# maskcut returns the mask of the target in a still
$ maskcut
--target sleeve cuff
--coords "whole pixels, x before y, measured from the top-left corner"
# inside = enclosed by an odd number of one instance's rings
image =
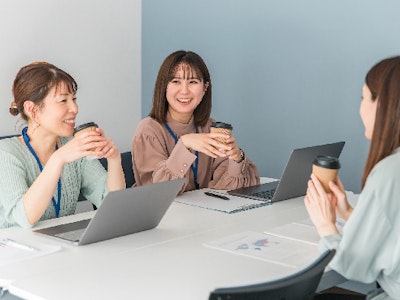
[[[229,163],[228,164],[228,169],[230,174],[239,175],[243,173],[247,166],[247,158],[244,158],[242,161],[238,162],[235,161],[231,159],[228,159]]]
[[[336,234],[332,235],[326,236],[320,239],[318,246],[319,250],[321,253],[326,251],[327,250],[337,249],[341,241],[342,236],[339,234]]]
[[[22,211],[24,212],[18,223],[21,227],[26,229],[31,228],[35,225],[30,223],[27,218],[25,207],[22,200],[17,204],[16,211]]]
[[[171,153],[170,157],[169,158],[166,163],[167,167],[174,173],[178,175],[179,177],[183,177],[188,171],[195,160],[196,159],[196,155],[190,152],[183,144],[181,140],[178,141],[178,142]]]

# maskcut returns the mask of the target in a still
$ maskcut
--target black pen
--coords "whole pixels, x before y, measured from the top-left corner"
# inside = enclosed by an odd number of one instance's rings
[[[207,192],[207,191],[203,193],[208,196],[214,197],[225,200],[231,200],[228,197],[218,194],[210,192]]]

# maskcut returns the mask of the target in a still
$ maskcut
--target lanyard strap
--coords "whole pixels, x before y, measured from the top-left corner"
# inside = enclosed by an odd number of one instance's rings
[[[191,166],[191,170],[192,168],[194,178],[194,182],[196,189],[199,189],[199,185],[197,181],[198,163],[198,151],[195,151],[196,158],[195,163],[194,162]],[[178,138],[167,123],[164,124],[171,136],[174,138],[176,144],[178,142]],[[198,133],[198,129],[196,126],[196,133]]]
[[[25,143],[32,154],[36,160],[40,170],[41,173],[43,169],[43,167],[36,153],[30,144],[30,139],[28,135],[27,134],[27,127],[24,127],[22,131],[22,135]],[[59,217],[61,198],[61,181],[59,177],[58,182],[58,201],[57,203],[53,195],[52,198],[52,202],[55,209],[57,219]],[[57,142],[56,145],[55,149],[57,150],[58,149]]]

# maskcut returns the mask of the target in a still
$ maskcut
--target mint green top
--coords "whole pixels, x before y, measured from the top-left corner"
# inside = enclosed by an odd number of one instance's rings
[[[39,167],[34,157],[29,150],[17,137],[0,140],[0,228],[4,228],[14,226],[20,226],[26,228],[33,227],[27,219],[24,205],[22,199],[27,190],[33,183],[40,173]],[[81,190],[84,197],[97,206],[108,192],[106,184],[107,177],[107,173],[101,164],[97,159],[89,160],[83,158],[76,161],[64,165],[61,177],[61,202],[59,215],[60,217],[74,214],[76,208],[79,195]],[[50,219],[56,217],[53,205],[51,201],[48,207],[40,220]],[[67,143],[71,138],[60,138],[62,144]],[[56,201],[58,201],[56,188],[53,195]]]
[[[372,299],[400,299],[400,147],[394,153],[380,161],[373,169],[368,177],[364,188],[359,198],[351,216],[344,227],[342,235],[332,235],[322,238],[319,244],[321,252],[327,249],[337,249],[336,254],[330,264],[333,269],[348,279],[369,283],[378,281],[384,292]]]

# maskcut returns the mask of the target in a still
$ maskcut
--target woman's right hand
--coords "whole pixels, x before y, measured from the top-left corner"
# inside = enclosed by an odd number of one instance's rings
[[[337,184],[333,183],[335,182],[330,182],[329,185],[333,195],[336,199],[336,214],[341,218],[347,221],[351,214],[353,210],[353,208],[348,202],[344,187],[339,177],[337,179]]]
[[[231,150],[231,146],[219,142],[214,138],[220,138],[227,139],[231,136],[225,134],[217,133],[191,133],[193,134],[188,134],[181,136],[181,140],[185,147],[192,150],[196,151],[201,152],[209,156],[214,158],[221,157],[225,157],[226,153],[224,152]]]
[[[90,156],[96,156],[101,157],[103,154],[102,150],[105,145],[107,145],[107,140],[102,134],[101,129],[96,129],[96,131],[88,131],[81,134],[77,136],[72,139],[67,143],[58,149],[55,153],[64,164],[72,162],[77,160],[83,157]]]

